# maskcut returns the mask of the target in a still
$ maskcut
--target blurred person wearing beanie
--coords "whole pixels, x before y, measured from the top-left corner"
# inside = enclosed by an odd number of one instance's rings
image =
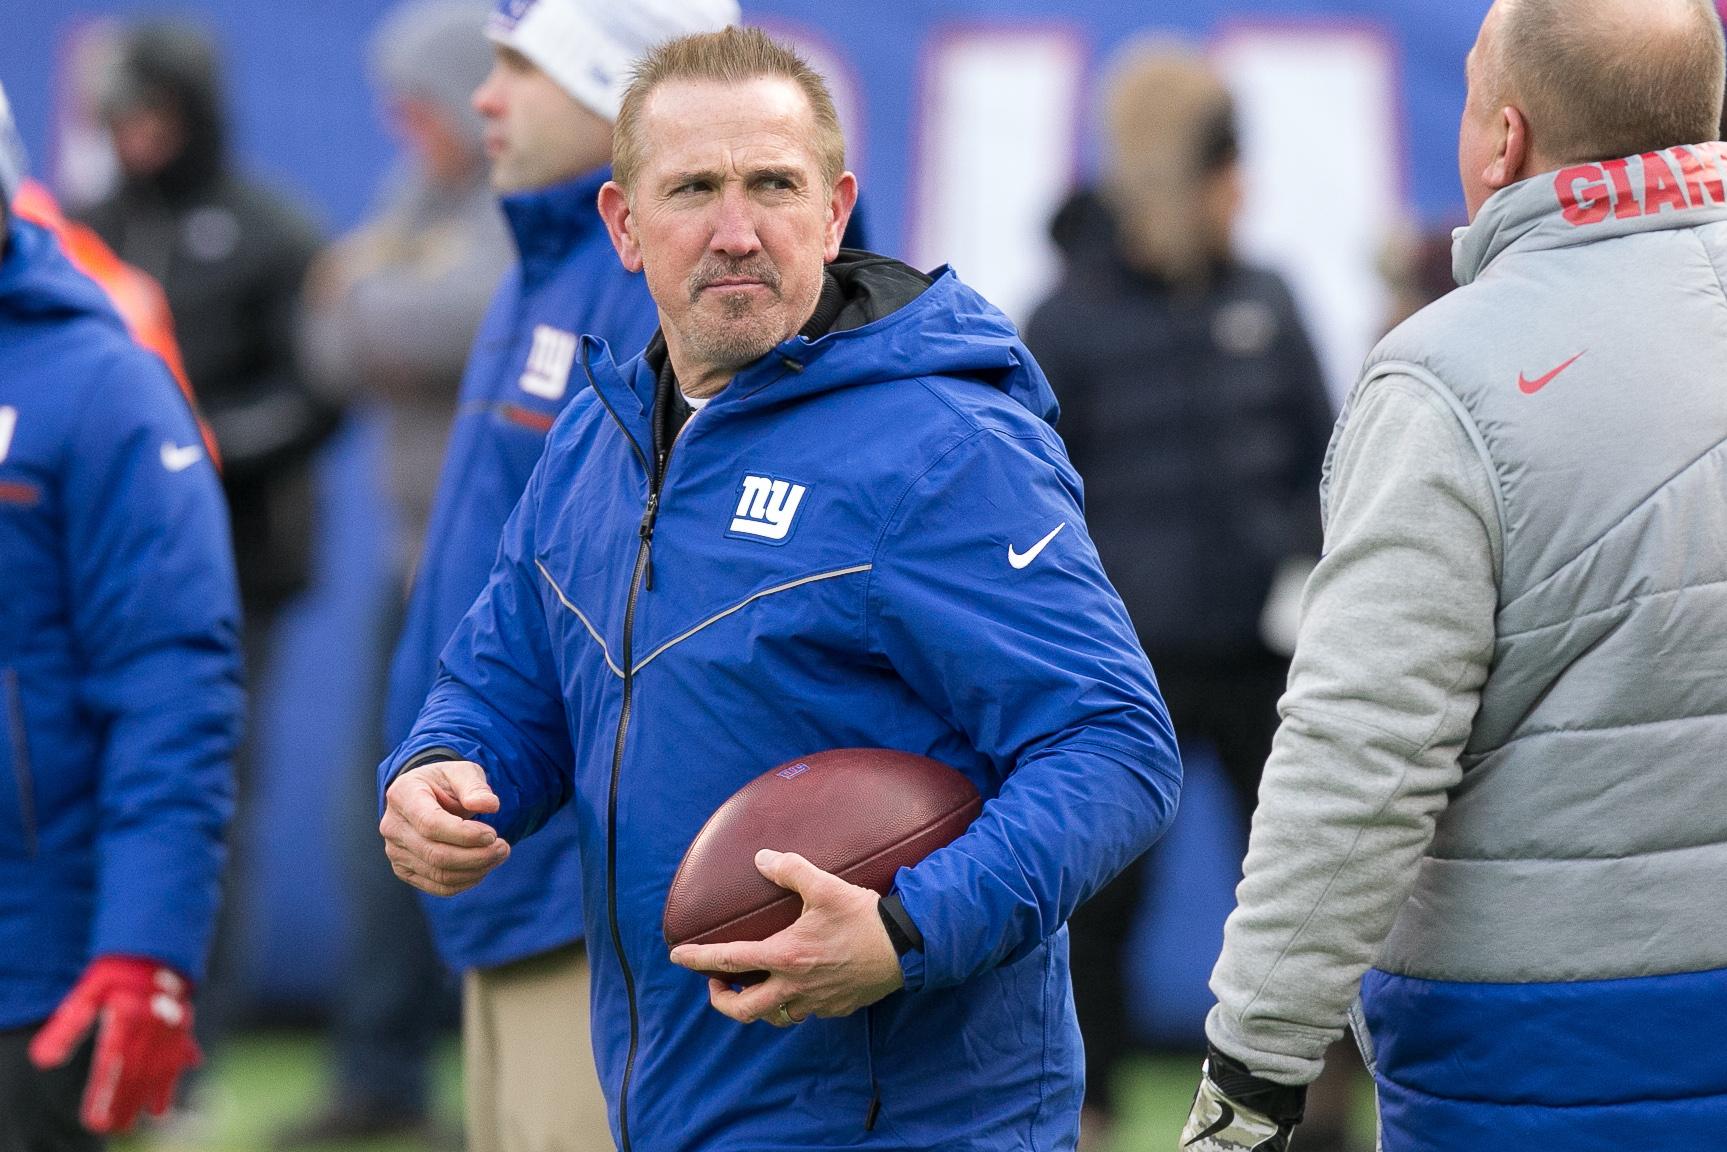
[[[464,364],[494,285],[510,262],[510,238],[488,183],[481,122],[469,99],[489,68],[490,52],[482,33],[489,7],[481,0],[411,0],[386,12],[371,39],[369,70],[401,152],[382,192],[376,214],[320,254],[307,279],[300,348],[306,370],[319,391],[381,408],[386,427],[382,483],[394,521],[396,577],[376,637],[378,669],[365,753],[337,801],[335,824],[353,922],[331,1007],[335,1060],[326,1106],[278,1134],[281,1147],[301,1147],[424,1130],[428,1119],[430,1059],[444,1018],[437,989],[449,984],[418,902],[376,857],[372,768],[378,759],[388,659],[401,633],[404,595],[427,531],[439,465],[455,414]]]
[[[642,276],[619,265],[596,207],[597,193],[611,176],[612,125],[634,58],[661,40],[737,21],[735,0],[650,4],[605,0],[543,0],[498,5],[487,26],[495,62],[472,102],[484,122],[492,178],[514,241],[517,262],[502,279],[469,363],[426,543],[392,670],[385,731],[390,747],[405,738],[435,678],[440,651],[485,585],[504,526],[541,454],[547,432],[570,400],[587,387],[574,357],[579,336],[593,333],[626,354],[646,347],[659,318]],[[481,887],[453,898],[423,897],[442,955],[462,975],[468,1152],[596,1152],[612,1144],[589,1037],[589,965],[582,937],[581,877],[576,813],[566,808]]]
[[[68,260],[52,232],[13,210],[24,168],[4,91],[0,89],[0,569],[7,577],[0,609],[0,934],[0,1148],[12,1152],[94,1152],[144,1112],[163,1113],[182,1074],[202,1059],[192,1034],[193,1004],[215,918],[224,835],[233,802],[230,768],[243,714],[238,597],[220,481],[189,402],[160,358],[137,344],[100,286]]]
[[[186,373],[219,450],[243,608],[243,636],[249,694],[246,733],[234,765],[240,826],[251,794],[264,683],[282,610],[309,584],[316,527],[311,455],[339,423],[339,407],[313,391],[299,369],[293,348],[302,281],[320,240],[308,216],[278,192],[237,172],[230,157],[217,48],[202,27],[152,20],[121,29],[115,70],[106,78],[101,107],[113,141],[121,182],[112,195],[78,214],[121,258],[153,277],[167,294]],[[240,1010],[241,942],[248,936],[243,903],[227,899],[219,920],[198,1027],[206,1048],[217,1044]],[[231,895],[245,889],[246,846],[236,842],[230,849],[223,890]]]
[[[1201,55],[1180,43],[1144,39],[1121,51],[1103,80],[1101,112],[1108,136],[1102,184],[1076,194],[1059,212],[1051,229],[1067,260],[1064,279],[1027,325],[1027,341],[1062,403],[1061,433],[1086,486],[1088,521],[1107,571],[1128,608],[1183,741],[1210,744],[1243,820],[1252,812],[1286,674],[1288,633],[1303,569],[1320,553],[1318,483],[1333,416],[1315,355],[1290,290],[1274,272],[1241,262],[1232,238],[1242,198],[1234,101]],[[1124,970],[1127,942],[1148,885],[1148,868],[1131,868],[1077,913],[1070,924],[1076,1000],[1087,1052],[1086,1148],[1103,1148],[1116,1111],[1115,1078],[1122,1059],[1134,1049]]]

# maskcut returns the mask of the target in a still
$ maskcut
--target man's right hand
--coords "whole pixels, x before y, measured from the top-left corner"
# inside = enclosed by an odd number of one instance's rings
[[[469,889],[509,856],[510,847],[491,827],[471,818],[477,814],[498,812],[500,801],[488,786],[482,767],[468,761],[445,761],[422,765],[400,775],[387,789],[385,811],[379,830],[386,843],[386,853],[397,876],[419,890],[446,897]]]

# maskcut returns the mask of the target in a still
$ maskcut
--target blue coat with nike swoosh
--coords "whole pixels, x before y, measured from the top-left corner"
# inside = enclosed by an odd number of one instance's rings
[[[223,831],[231,806],[230,757],[239,735],[241,702],[237,596],[223,493],[192,413],[161,360],[134,344],[99,288],[70,265],[44,229],[13,219],[0,266],[0,935],[0,1030],[30,1025],[49,1017],[94,954],[149,957],[199,980],[216,907]]]
[[[483,765],[503,804],[495,825],[513,841],[568,803],[580,824],[599,1071],[622,1152],[810,1152],[833,1149],[1054,1152],[1074,1147],[1084,1078],[1072,1004],[1064,923],[1074,908],[1150,845],[1173,818],[1181,774],[1175,742],[1150,669],[1084,528],[1080,484],[1052,427],[1055,399],[1009,321],[945,269],[932,280],[882,257],[843,252],[823,294],[844,304],[826,335],[790,339],[744,370],[687,424],[660,465],[651,428],[663,346],[616,368],[602,343],[586,340],[580,357],[593,386],[566,409],[509,524],[489,584],[444,651],[440,678],[410,736],[384,767],[386,779],[423,750],[442,747]],[[962,838],[897,877],[897,892],[925,942],[904,958],[905,988],[863,1012],[783,1030],[737,1024],[710,1009],[703,978],[669,963],[660,917],[680,857],[708,816],[738,788],[774,764],[823,748],[881,745],[932,756],[964,771],[987,798],[983,813]]]

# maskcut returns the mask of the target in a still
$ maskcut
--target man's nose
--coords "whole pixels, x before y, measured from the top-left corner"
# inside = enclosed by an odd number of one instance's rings
[[[734,257],[747,256],[759,250],[761,246],[755,227],[752,209],[747,196],[739,189],[728,188],[719,200],[713,235],[710,241],[710,249]]]
[[[483,117],[489,119],[494,118],[498,111],[498,92],[499,70],[495,65],[470,96],[471,106]]]

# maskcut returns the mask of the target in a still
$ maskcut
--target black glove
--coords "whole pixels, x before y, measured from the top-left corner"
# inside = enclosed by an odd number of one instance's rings
[[[1281,1085],[1253,1075],[1239,1062],[1210,1046],[1200,1083],[1180,1145],[1181,1152],[1289,1152],[1292,1130],[1303,1119],[1306,1087]]]

